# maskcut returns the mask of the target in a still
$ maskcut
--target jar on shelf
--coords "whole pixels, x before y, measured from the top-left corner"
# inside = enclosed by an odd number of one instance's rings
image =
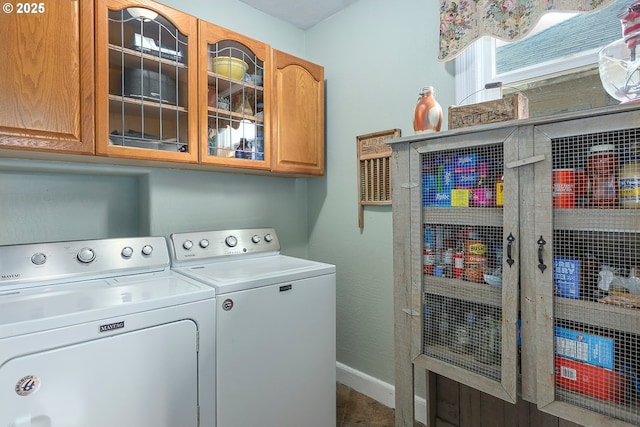
[[[487,255],[487,246],[479,237],[477,232],[473,231],[469,233],[469,238],[466,243],[465,248],[465,276],[466,280],[479,283],[484,282],[484,276],[487,272],[487,266],[488,262]]]
[[[476,311],[472,305],[467,303],[462,306],[457,318],[455,320],[453,331],[453,335],[451,347],[454,352],[466,354],[473,353],[476,342],[474,339],[474,330],[476,327]]]
[[[591,147],[589,153],[587,164],[587,172],[588,186],[590,194],[589,199],[589,207],[605,208],[610,207],[616,207],[618,204],[618,174],[619,164],[615,145],[611,144],[600,144]]]
[[[619,198],[621,206],[625,208],[640,208],[640,158],[634,157],[626,160],[620,168],[619,179]]]

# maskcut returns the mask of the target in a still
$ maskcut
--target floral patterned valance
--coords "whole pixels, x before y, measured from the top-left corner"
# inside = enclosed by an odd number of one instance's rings
[[[552,11],[581,11],[586,12],[595,10],[611,4],[614,0],[441,0],[440,15],[440,46],[438,60],[443,61],[451,60],[475,40],[483,36],[492,36],[509,41],[521,39],[529,33],[544,13]]]

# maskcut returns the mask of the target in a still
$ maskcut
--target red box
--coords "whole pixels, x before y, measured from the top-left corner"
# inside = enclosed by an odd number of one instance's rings
[[[566,388],[601,399],[619,402],[624,401],[624,396],[625,376],[616,371],[561,357],[556,355],[555,359],[556,367],[556,384],[560,387]]]

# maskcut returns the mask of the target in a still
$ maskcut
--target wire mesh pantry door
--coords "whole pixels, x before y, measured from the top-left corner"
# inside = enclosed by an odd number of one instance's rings
[[[536,127],[534,143],[536,150],[546,155],[547,160],[536,165],[536,186],[547,206],[536,218],[536,235],[541,247],[540,268],[536,277],[538,300],[546,303],[537,307],[538,364],[545,374],[538,377],[538,406],[543,410],[584,425],[611,426],[640,426],[639,336],[640,332],[640,281],[637,264],[640,257],[640,171],[640,115],[636,110],[623,113],[557,123]]]
[[[412,246],[420,248],[422,261],[417,280],[422,283],[419,295],[413,295],[414,310],[420,313],[420,325],[411,329],[421,331],[420,337],[413,337],[419,347],[414,363],[432,371],[510,402],[516,402],[517,360],[518,276],[518,170],[505,168],[505,162],[517,158],[518,134],[514,127],[495,130],[443,137],[414,144],[411,163],[412,174],[421,184],[411,201],[411,210],[421,215],[412,215]],[[413,217],[419,217],[418,224]]]

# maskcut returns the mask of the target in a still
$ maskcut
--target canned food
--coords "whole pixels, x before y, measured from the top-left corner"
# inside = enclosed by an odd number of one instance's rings
[[[487,259],[486,255],[468,255],[465,260],[465,278],[470,281],[481,283],[484,281],[484,275],[487,271]]]

